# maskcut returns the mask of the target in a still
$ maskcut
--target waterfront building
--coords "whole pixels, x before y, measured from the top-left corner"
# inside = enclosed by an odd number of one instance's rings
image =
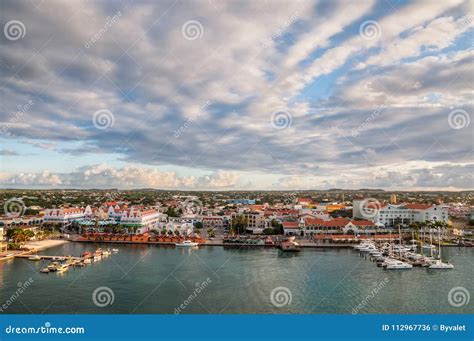
[[[301,231],[300,229],[301,225],[300,222],[292,222],[284,221],[286,222],[282,222],[283,230],[284,230],[284,234],[290,236],[299,236],[301,235]]]
[[[23,225],[33,226],[37,225],[41,225],[43,222],[43,216],[39,215],[26,215],[28,216],[24,216],[12,217],[4,216],[0,218],[0,227],[8,228]]]
[[[64,225],[70,223],[75,220],[81,220],[85,217],[83,208],[55,208],[51,209],[47,209],[43,218],[44,223],[51,223],[62,224]]]
[[[156,227],[160,221],[162,215],[159,211],[151,209],[146,210],[146,209],[143,210],[139,208],[131,208],[131,209],[123,211],[120,220],[120,225],[124,227],[136,229],[136,234],[142,234]]]
[[[5,237],[5,231],[3,227],[0,227],[0,253],[6,252],[7,250],[7,245]]]
[[[368,204],[372,206],[373,212],[368,213],[363,211],[362,207],[364,204],[362,200],[354,200],[353,205],[353,218],[369,219],[373,222],[389,227],[393,227],[396,223],[400,223],[402,226],[406,226],[414,222],[422,222],[437,221],[448,222],[448,207],[441,205],[417,204],[406,203],[397,205],[391,204],[384,204],[378,205],[372,201]]]
[[[209,228],[218,229],[222,229],[224,226],[224,217],[222,216],[206,216],[202,217],[203,228],[207,229]]]

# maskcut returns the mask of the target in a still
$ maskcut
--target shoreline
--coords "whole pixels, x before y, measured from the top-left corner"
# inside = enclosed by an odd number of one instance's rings
[[[60,239],[50,239],[46,240],[36,241],[31,241],[27,243],[22,247],[29,249],[20,251],[16,250],[7,251],[6,255],[0,258],[0,262],[3,261],[9,260],[21,255],[28,255],[34,253],[40,252],[53,247],[62,245],[66,244],[70,242],[70,240]],[[5,256],[7,255],[11,256]]]

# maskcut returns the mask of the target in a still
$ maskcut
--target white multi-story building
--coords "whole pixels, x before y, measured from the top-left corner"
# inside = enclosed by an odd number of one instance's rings
[[[379,224],[386,226],[393,226],[398,222],[405,226],[415,222],[420,222],[437,221],[448,222],[448,207],[441,205],[415,204],[390,204],[380,205],[375,202],[369,202],[361,200],[354,200],[353,205],[353,218],[367,219]]]
[[[158,227],[154,229],[159,231],[160,232],[165,229],[167,233],[170,231],[174,233],[178,230],[181,235],[189,235],[193,234],[194,230],[194,226],[193,223],[183,223],[176,221],[172,221],[168,222],[164,222],[160,223]]]
[[[159,211],[150,209],[151,210],[138,210],[132,209],[123,211],[120,220],[120,225],[127,227],[137,228],[136,232],[138,234],[147,232],[151,229],[156,228],[161,219],[162,214]]]
[[[51,209],[47,209],[43,218],[44,223],[55,223],[66,224],[71,222],[75,220],[79,220],[84,219],[85,216],[83,208],[55,208]]]

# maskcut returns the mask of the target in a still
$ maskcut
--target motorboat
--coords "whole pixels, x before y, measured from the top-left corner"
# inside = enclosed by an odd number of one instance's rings
[[[119,251],[119,249],[115,248],[113,248],[112,251],[114,253],[118,253]]]
[[[50,272],[49,268],[46,267],[46,268],[41,269],[40,272],[41,273],[49,273]]]
[[[356,245],[353,247],[355,250],[359,250],[368,248],[369,246],[373,246],[375,245],[371,242],[364,241],[366,242],[361,242],[360,244]]]
[[[37,261],[40,261],[42,258],[38,255],[34,255],[27,258],[30,260]]]
[[[69,268],[70,267],[66,264],[60,264],[57,268],[57,272],[60,273],[66,272]]]
[[[62,266],[61,265],[61,264],[57,262],[53,262],[53,263],[47,266],[47,267],[50,272],[54,272],[57,271],[58,267]]]
[[[84,264],[91,264],[92,263],[92,259],[90,258],[85,258],[84,260]]]
[[[378,251],[374,252],[371,252],[370,255],[375,258],[382,257],[382,253]]]
[[[193,242],[190,241],[190,240],[186,240],[180,243],[175,243],[175,246],[180,247],[194,247],[199,245],[199,243]]]
[[[365,252],[378,251],[375,245],[371,244],[372,245],[369,245],[365,247],[359,249],[360,252]]]
[[[395,260],[396,261],[392,261],[388,262],[385,268],[390,270],[405,269],[409,269],[413,268],[413,265],[401,261]]]

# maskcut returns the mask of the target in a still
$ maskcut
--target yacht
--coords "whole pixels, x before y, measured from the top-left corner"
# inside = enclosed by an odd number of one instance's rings
[[[372,251],[371,250],[370,255],[375,258],[382,257],[382,253],[379,251]]]
[[[445,263],[443,262],[439,259],[438,258],[435,262],[430,265],[429,264],[429,269],[454,269],[454,265],[449,263]]]
[[[387,264],[385,267],[387,269],[395,269],[393,270],[400,269],[410,269],[414,267],[412,265],[401,261],[396,260],[388,263]]]
[[[428,267],[431,269],[453,269],[454,267],[454,265],[449,263],[443,263],[441,259],[441,241],[440,228],[438,228],[438,253],[438,259],[437,259]]]
[[[194,247],[199,245],[199,243],[193,242],[190,241],[190,240],[186,240],[180,243],[175,243],[175,246],[180,247]]]
[[[356,245],[353,247],[355,250],[359,250],[363,248],[367,248],[369,246],[374,244],[372,242],[364,241],[360,243],[361,244]]]

